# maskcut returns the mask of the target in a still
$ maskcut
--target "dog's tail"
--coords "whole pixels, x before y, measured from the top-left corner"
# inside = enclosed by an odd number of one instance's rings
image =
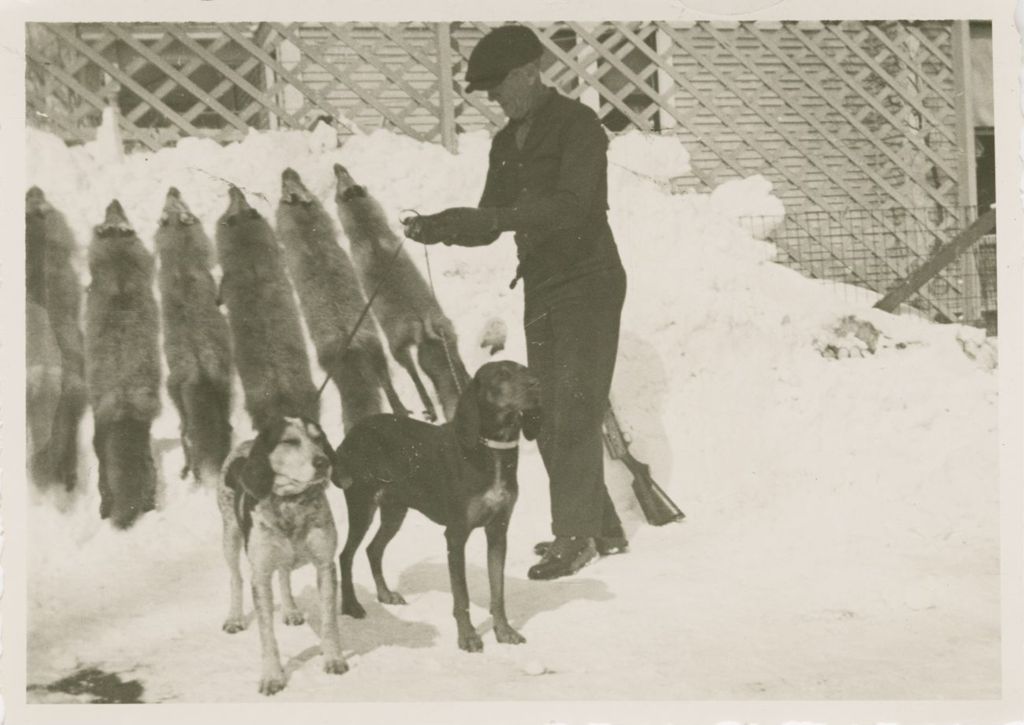
[[[215,484],[219,477],[222,466],[230,451],[232,430],[230,419],[230,389],[225,381],[216,380],[200,375],[197,380],[189,381],[184,384],[182,392],[189,465],[197,482]]]
[[[102,518],[109,518],[116,527],[127,530],[140,516],[155,507],[156,481],[156,472],[150,447],[150,422],[145,420],[123,419],[97,422],[94,440],[94,445],[99,464],[99,487],[101,495],[100,513]]]

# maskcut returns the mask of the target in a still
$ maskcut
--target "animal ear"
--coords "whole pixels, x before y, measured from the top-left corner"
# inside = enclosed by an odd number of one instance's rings
[[[269,495],[273,486],[274,472],[270,464],[270,456],[280,436],[279,425],[271,425],[261,431],[254,442],[241,472],[242,483],[247,491],[258,499],[262,499]]]
[[[539,406],[532,408],[524,409],[521,414],[522,428],[523,435],[527,440],[532,441],[538,437],[542,423],[542,410]]]
[[[325,433],[318,423],[312,420],[306,419],[305,423],[307,427],[307,431],[312,430],[311,435],[320,447],[325,455],[333,466],[336,461],[335,450]]]
[[[244,492],[244,488],[241,479],[248,459],[241,458],[235,458],[228,467],[224,473],[224,481],[227,487],[236,493],[236,495]]]
[[[480,385],[477,379],[473,377],[467,385],[460,396],[455,413],[453,424],[456,436],[461,446],[465,448],[475,447],[479,440],[480,434],[480,422],[479,405]]]

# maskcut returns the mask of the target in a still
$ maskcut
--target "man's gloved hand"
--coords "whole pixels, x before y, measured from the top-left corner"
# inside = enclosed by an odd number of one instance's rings
[[[405,223],[405,235],[409,238],[425,244],[434,244],[440,242],[456,242],[460,239],[474,239],[492,234],[497,231],[497,216],[495,210],[466,207],[448,208],[434,215],[423,215],[415,217]]]

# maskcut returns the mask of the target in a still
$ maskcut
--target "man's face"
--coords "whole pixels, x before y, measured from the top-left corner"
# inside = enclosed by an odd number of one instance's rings
[[[487,91],[488,97],[492,102],[497,102],[509,119],[516,120],[523,118],[530,111],[531,97],[531,91],[537,75],[534,65],[531,63],[511,70],[501,83]]]

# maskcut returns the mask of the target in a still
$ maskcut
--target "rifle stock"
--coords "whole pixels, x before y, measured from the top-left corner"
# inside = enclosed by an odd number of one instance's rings
[[[650,525],[659,526],[684,519],[685,515],[653,479],[648,465],[637,460],[629,450],[629,443],[610,404],[604,422],[603,431],[605,443],[611,457],[622,462],[629,469],[633,476],[632,487],[646,519]]]

